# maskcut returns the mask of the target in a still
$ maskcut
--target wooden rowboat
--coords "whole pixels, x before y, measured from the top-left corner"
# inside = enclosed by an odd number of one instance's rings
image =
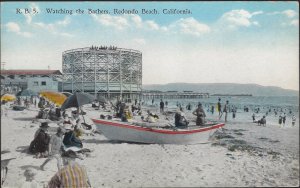
[[[189,127],[185,129],[179,129],[171,128],[167,129],[162,127],[151,127],[143,125],[137,125],[133,123],[102,119],[92,119],[98,130],[100,130],[107,139],[119,141],[132,142],[142,143],[159,144],[192,144],[205,143],[209,141],[209,137],[219,128],[223,127],[226,124],[222,123],[211,123],[201,127],[195,126]]]

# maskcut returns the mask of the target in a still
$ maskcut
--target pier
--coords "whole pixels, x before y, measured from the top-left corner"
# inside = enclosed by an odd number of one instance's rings
[[[209,98],[209,93],[205,93],[191,92],[182,92],[170,91],[166,92],[158,91],[143,91],[142,94],[142,99],[157,99],[190,99],[205,98]]]

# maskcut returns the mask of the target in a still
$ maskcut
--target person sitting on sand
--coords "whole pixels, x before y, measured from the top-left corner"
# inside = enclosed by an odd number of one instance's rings
[[[201,126],[205,124],[205,119],[206,115],[202,107],[202,104],[200,103],[199,102],[198,107],[192,114],[197,116],[196,123],[197,126]]]
[[[57,164],[58,170],[61,168],[62,164],[62,160],[61,156],[62,150],[62,138],[64,134],[62,128],[58,127],[56,134],[51,137],[49,145],[49,155],[48,157],[40,167],[42,171],[43,169],[44,171],[44,166],[51,160],[55,158],[57,160]]]
[[[264,117],[257,121],[257,122],[259,126],[261,125],[265,126],[266,124],[266,120],[265,116],[262,116]]]
[[[91,184],[84,166],[77,163],[75,159],[77,155],[69,155],[68,157],[64,157],[63,164],[64,162],[64,167],[57,172],[51,179],[48,183],[48,188],[69,187],[84,187],[86,188],[91,187]]]
[[[70,147],[74,146],[77,147],[82,148],[83,146],[83,145],[80,139],[76,137],[75,133],[71,126],[70,125],[65,127],[66,131],[67,131],[64,136],[63,143],[67,148]]]
[[[50,138],[49,134],[47,133],[49,127],[47,122],[42,122],[40,128],[36,134],[34,139],[31,143],[29,147],[29,152],[37,155],[37,158],[45,157],[47,155]]]
[[[181,128],[185,128],[187,127],[189,123],[185,117],[183,112],[179,110],[177,110],[177,112],[175,114],[175,127]]]

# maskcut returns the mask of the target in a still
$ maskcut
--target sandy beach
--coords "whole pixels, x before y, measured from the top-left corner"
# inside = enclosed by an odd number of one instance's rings
[[[212,140],[207,144],[181,145],[135,144],[108,140],[101,134],[83,136],[83,146],[93,151],[82,159],[76,159],[80,164],[84,164],[93,187],[223,187],[282,186],[299,186],[299,123],[298,118],[294,127],[288,121],[285,127],[281,127],[275,123],[276,119],[268,116],[267,127],[257,126],[251,119],[251,113],[240,112],[235,120],[230,118],[223,129],[218,130]],[[8,165],[8,173],[3,187],[20,187],[25,181],[24,171],[29,168],[37,169],[35,179],[40,187],[46,186],[48,182],[57,170],[55,159],[50,161],[43,171],[38,168],[46,158],[35,159],[32,155],[25,153],[35,133],[41,122],[31,122],[38,113],[38,108],[32,107],[21,112],[7,109],[7,117],[3,114],[1,120],[1,160],[13,158]],[[87,113],[86,117],[93,118],[98,118],[102,111],[93,111],[90,104],[84,108]],[[50,122],[50,133],[53,134],[56,126],[56,122]],[[217,120],[217,114],[208,115],[207,119]]]

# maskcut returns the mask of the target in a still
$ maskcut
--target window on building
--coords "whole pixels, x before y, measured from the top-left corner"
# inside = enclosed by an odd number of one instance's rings
[[[39,85],[37,81],[34,81],[33,84],[33,86],[38,86]]]
[[[46,85],[46,81],[42,81],[41,84],[41,85],[45,86]]]

